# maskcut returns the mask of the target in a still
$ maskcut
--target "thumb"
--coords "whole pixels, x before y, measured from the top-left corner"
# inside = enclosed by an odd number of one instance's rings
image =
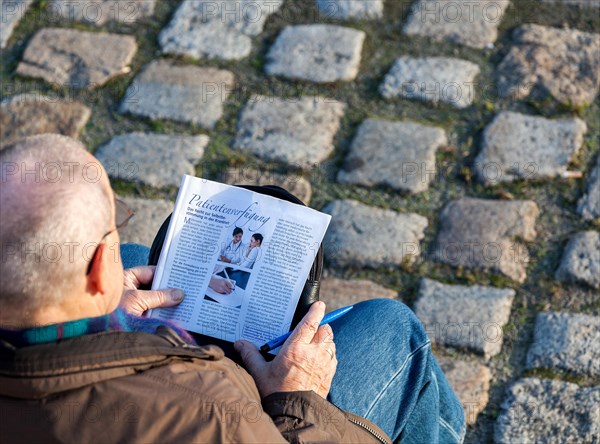
[[[140,305],[144,306],[145,310],[160,308],[171,307],[180,303],[183,299],[183,291],[176,289],[164,289],[162,290],[136,291],[135,294],[140,302]]]
[[[154,276],[156,266],[139,266],[124,270],[125,277],[126,281],[130,281],[136,289],[137,288],[142,285],[147,285],[151,284]]]
[[[183,291],[176,289],[169,289],[167,290],[154,290],[150,291],[136,290],[127,290],[124,294],[124,296],[120,305],[127,312],[135,315],[140,316],[146,311],[154,308],[169,307],[176,305],[182,301],[183,297]]]
[[[176,305],[180,303],[184,298],[184,292],[179,289],[169,289],[165,290],[162,290],[162,292],[166,293],[166,297],[163,299],[163,303],[162,307],[168,307]]]
[[[253,344],[247,341],[243,340],[239,340],[234,343],[234,348],[240,355],[250,374],[254,375],[260,373],[266,362],[257,347]]]

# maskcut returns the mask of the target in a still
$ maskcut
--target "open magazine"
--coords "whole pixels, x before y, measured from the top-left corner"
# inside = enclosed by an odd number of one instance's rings
[[[330,221],[330,216],[304,206],[240,188],[185,175],[181,185],[155,274],[152,289],[173,287],[182,289],[187,297],[178,307],[151,310],[150,317],[174,321],[187,330],[232,342],[239,339],[245,339],[259,346],[289,331],[294,313],[308,274]]]

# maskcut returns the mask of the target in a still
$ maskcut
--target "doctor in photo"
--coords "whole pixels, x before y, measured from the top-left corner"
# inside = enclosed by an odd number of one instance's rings
[[[246,245],[242,242],[243,232],[241,228],[237,227],[233,229],[232,240],[226,245],[222,248],[219,259],[221,262],[232,263],[240,263],[245,250]]]

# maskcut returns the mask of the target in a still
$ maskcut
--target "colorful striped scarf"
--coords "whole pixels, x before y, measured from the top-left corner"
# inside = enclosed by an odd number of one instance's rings
[[[65,339],[96,333],[114,331],[155,333],[158,326],[165,325],[175,330],[183,340],[191,344],[195,344],[194,340],[188,332],[171,323],[156,319],[140,317],[128,314],[119,308],[112,313],[98,317],[84,319],[49,325],[18,330],[0,329],[0,338],[18,347],[59,341]]]

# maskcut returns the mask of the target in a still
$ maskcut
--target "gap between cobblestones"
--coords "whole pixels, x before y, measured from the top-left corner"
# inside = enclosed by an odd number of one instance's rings
[[[577,201],[584,193],[586,181],[569,179],[521,181],[486,187],[476,181],[472,170],[473,162],[480,151],[482,132],[499,111],[508,110],[550,118],[579,117],[587,123],[588,131],[581,149],[569,165],[587,175],[600,151],[600,97],[587,107],[568,107],[539,92],[518,102],[498,97],[492,88],[489,96],[475,95],[474,106],[460,111],[446,104],[436,105],[401,99],[387,100],[379,96],[378,87],[394,62],[401,55],[420,57],[446,56],[475,62],[481,69],[478,79],[481,85],[494,85],[494,71],[511,46],[511,31],[520,24],[531,22],[560,28],[564,24],[587,32],[599,32],[600,19],[577,7],[514,0],[505,13],[494,48],[480,50],[401,34],[411,2],[386,0],[383,21],[364,21],[323,19],[318,22],[345,26],[366,32],[359,73],[355,82],[318,85],[264,76],[264,66],[267,53],[283,26],[312,23],[319,16],[313,0],[296,1],[305,11],[294,15],[292,21],[282,13],[275,13],[267,22],[263,33],[253,38],[250,56],[238,62],[203,60],[161,55],[157,34],[168,24],[180,1],[157,2],[155,14],[134,24],[107,22],[101,30],[135,35],[139,48],[131,64],[132,72],[114,79],[95,91],[82,91],[13,76],[28,41],[36,29],[48,25],[99,33],[96,26],[59,19],[47,23],[42,12],[49,2],[43,0],[36,3],[18,26],[2,54],[0,73],[2,98],[30,91],[81,102],[92,109],[92,116],[82,132],[81,140],[93,151],[116,135],[137,131],[171,134],[210,135],[210,142],[195,173],[215,180],[226,168],[242,170],[248,166],[278,173],[302,175],[311,181],[313,192],[311,206],[320,209],[335,199],[353,199],[366,204],[405,213],[414,212],[426,217],[429,223],[421,242],[422,256],[413,263],[404,263],[399,267],[382,267],[374,269],[328,267],[327,274],[342,279],[367,279],[398,292],[403,301],[413,307],[422,276],[448,284],[486,285],[517,290],[509,321],[503,328],[504,336],[502,351],[488,363],[494,377],[490,383],[489,403],[467,435],[467,442],[486,441],[492,437],[495,420],[509,384],[522,377],[531,376],[575,382],[586,387],[600,384],[599,379],[543,369],[525,370],[525,356],[532,341],[535,316],[541,310],[564,311],[600,315],[600,301],[595,291],[576,284],[560,283],[553,278],[569,238],[583,229],[600,229],[596,223],[582,221],[576,211]],[[537,203],[541,211],[536,224],[537,239],[526,244],[532,261],[527,268],[527,278],[522,286],[499,274],[453,267],[433,261],[431,255],[440,224],[439,214],[446,203],[463,196],[491,199],[530,199]],[[324,95],[347,103],[348,107],[334,141],[335,151],[320,167],[302,171],[277,163],[267,162],[231,148],[236,134],[239,114],[251,94],[291,97],[298,95]],[[336,179],[359,125],[367,118],[406,120],[443,128],[449,136],[449,144],[435,154],[440,179],[432,182],[428,191],[415,196],[397,192],[385,186],[365,187],[338,184]],[[191,125],[118,114],[119,104],[132,80],[145,64],[161,57],[180,63],[231,70],[242,87],[224,103],[224,115],[211,132]],[[174,199],[176,187],[154,188],[121,180],[112,180],[113,186],[120,195],[150,198]],[[454,350],[436,347],[436,352],[449,357],[461,356]]]

